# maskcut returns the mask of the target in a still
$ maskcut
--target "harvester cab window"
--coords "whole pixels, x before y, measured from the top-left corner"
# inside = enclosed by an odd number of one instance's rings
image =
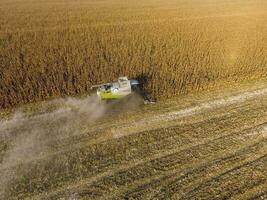
[[[104,86],[105,90],[110,90],[111,89],[111,85],[106,85]]]

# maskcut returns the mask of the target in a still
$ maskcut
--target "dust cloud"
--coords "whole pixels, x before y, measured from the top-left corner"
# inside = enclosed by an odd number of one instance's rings
[[[126,107],[124,102],[120,108],[114,103],[109,104],[103,103],[99,103],[97,96],[91,96],[80,99],[72,98],[54,100],[46,103],[46,107],[57,107],[53,111],[36,114],[31,116],[23,112],[18,111],[12,118],[6,121],[0,121],[0,177],[0,199],[4,198],[10,190],[10,186],[16,182],[16,179],[29,171],[29,166],[24,166],[23,164],[25,160],[34,159],[35,157],[42,156],[45,152],[49,152],[51,145],[59,140],[81,134],[81,131],[92,124],[107,113],[114,110],[122,110]],[[135,100],[128,101],[130,106],[136,105]]]

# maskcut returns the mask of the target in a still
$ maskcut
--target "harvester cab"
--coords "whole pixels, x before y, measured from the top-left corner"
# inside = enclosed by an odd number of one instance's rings
[[[92,86],[91,89],[96,88],[97,88],[97,96],[102,100],[106,100],[121,99],[131,94],[137,87],[138,89],[139,82],[136,80],[130,80],[126,77],[119,77],[117,82],[107,83]]]

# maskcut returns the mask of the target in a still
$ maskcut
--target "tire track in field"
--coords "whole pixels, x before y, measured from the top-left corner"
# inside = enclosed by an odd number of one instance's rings
[[[149,199],[169,199],[171,195],[172,196],[175,195],[177,196],[177,191],[181,192],[182,186],[186,187],[186,185],[182,185],[180,184],[181,187],[175,191],[176,188],[170,188],[172,189],[167,191],[170,193],[165,192],[163,196],[159,194],[152,196],[151,193],[153,194],[153,190],[157,192],[161,187],[162,182],[167,181],[174,179],[172,178],[178,175],[178,177],[176,180],[178,183],[182,182],[188,178],[188,177],[185,176],[192,176],[192,174],[187,174],[179,177],[178,173],[185,173],[182,171],[175,171],[177,172],[170,173],[168,176],[158,177],[152,181],[150,180],[144,183],[141,182],[141,185],[139,185],[134,189],[129,191],[125,190],[125,195],[119,195],[115,197],[112,194],[113,198],[121,197],[119,198],[123,199],[124,198],[129,199],[133,199],[146,198],[143,196],[148,196],[152,197]],[[200,169],[200,173],[209,172],[208,170],[210,170],[214,173],[212,167],[216,168],[216,165],[221,165],[225,164],[222,162],[228,162],[232,160],[230,159],[236,159],[233,157],[227,159],[217,160],[209,165],[204,164],[198,168],[193,169],[192,173],[199,173]],[[239,168],[243,168],[242,167],[247,165],[247,163],[243,163],[244,162],[253,162],[253,163],[263,156],[259,157],[258,156],[256,160],[254,160],[248,159],[241,162],[242,164],[235,167]],[[171,199],[178,199],[178,197],[172,197]],[[230,167],[224,167],[227,169],[231,170],[233,170],[228,168]],[[197,182],[199,180],[193,180],[193,182]],[[108,199],[111,197],[105,198],[105,197],[102,199]],[[184,199],[188,199],[187,195]],[[205,178],[201,180],[205,181]],[[174,187],[171,184],[170,187]],[[152,190],[150,193],[149,190]]]
[[[263,156],[259,156],[257,159],[251,161],[250,157],[252,156],[254,158],[251,154],[248,159],[241,160],[243,161],[241,162],[246,161],[244,164],[233,165],[232,164],[230,168],[222,166],[223,168],[223,170],[215,173],[213,172],[211,177],[207,178],[199,177],[201,178],[201,182],[199,184],[199,181],[193,180],[192,180],[194,185],[195,181],[197,184],[198,185],[206,184],[206,182],[215,181],[216,181],[223,177],[224,176],[228,175],[237,170],[247,166],[249,163],[253,163],[258,160],[264,157],[266,157],[266,148]],[[176,192],[178,190],[179,190],[184,186],[180,184],[181,179],[179,179],[172,182],[174,183],[171,184],[175,184],[175,182],[179,182],[180,186],[181,186],[179,189],[176,187],[177,190],[175,191],[175,188],[172,188],[172,185],[167,185],[171,188],[165,187],[169,189],[167,190],[172,190],[174,191],[163,193],[168,196],[176,195],[175,199],[178,199]],[[184,189],[188,191],[182,196],[184,197],[180,199],[186,199],[190,198],[187,196],[193,192],[193,190],[187,190],[191,187],[195,187],[195,186],[191,184],[190,183],[188,187],[187,184]],[[245,191],[249,188],[243,186],[244,191]],[[164,195],[163,198],[161,195],[161,198],[156,198],[159,199],[164,199]],[[263,182],[259,180],[259,184],[261,184]],[[257,151],[256,154],[259,154]],[[242,188],[239,189],[242,191]],[[236,159],[240,159],[239,157]],[[265,142],[267,141],[265,140],[264,140]],[[206,170],[208,169],[203,169]]]
[[[63,163],[62,162],[62,164],[63,164]]]
[[[239,166],[237,166],[233,168],[223,172],[218,175],[215,176],[211,178],[205,182],[199,185],[193,189],[184,194],[180,199],[185,199],[194,198],[196,194],[197,195],[199,190],[206,187],[207,186],[209,186],[209,183],[214,182],[216,181],[218,184],[219,179],[223,178],[223,177],[228,175],[234,172],[246,167],[250,167],[254,165],[258,162],[265,161],[267,161],[267,155],[265,152],[265,154],[255,159],[245,163]]]
[[[174,176],[182,172],[178,170],[177,170],[174,172],[168,173],[163,176],[159,176],[156,180],[156,182],[154,178],[156,177],[153,177],[154,183],[160,183],[158,182],[164,179],[170,179],[174,177]],[[237,155],[237,153],[233,155],[228,156],[223,158],[219,158],[219,159],[211,161],[211,163],[215,164],[221,162],[226,161],[228,159],[235,159],[232,157],[240,155],[245,152],[243,148],[243,150],[242,152],[240,151]],[[116,194],[113,193],[111,196],[105,197],[103,198],[106,199],[112,199]],[[151,181],[150,179],[146,185],[149,189],[151,186]],[[245,147],[246,151],[250,151],[251,149],[249,148],[252,147],[256,144],[249,146],[249,147]],[[201,164],[203,169],[206,169],[207,165],[208,167],[207,163],[202,164],[204,165]],[[88,196],[88,191],[87,193],[85,188],[85,191],[80,192],[83,194],[87,194]],[[257,145],[260,144],[262,144],[262,141],[261,143],[257,143]],[[140,188],[138,188],[137,191],[140,191]],[[128,190],[128,187],[132,187],[131,186],[127,186],[127,188]],[[120,198],[125,198],[125,196],[124,196]],[[197,167],[196,170],[199,170]],[[142,181],[141,184],[144,184]],[[101,180],[100,182],[102,182]],[[77,194],[77,191],[76,192]],[[89,193],[90,195],[90,192]]]
[[[28,164],[31,162],[35,162],[46,159],[53,156],[59,155],[63,155],[64,153],[76,151],[83,148],[89,147],[96,144],[101,143],[101,140],[97,139],[99,140],[86,141],[90,138],[86,137],[82,137],[77,140],[79,141],[73,140],[75,138],[69,138],[66,142],[65,140],[61,141],[59,146],[57,146],[53,153],[48,153],[42,152],[42,155],[41,155],[37,157],[32,157],[24,159],[22,164]],[[241,110],[245,110],[244,107],[248,106],[247,104],[243,105],[243,104],[236,106],[233,108],[231,107],[227,113],[221,113],[213,115],[213,114],[207,118],[201,118],[199,121],[198,119],[195,121],[187,123],[187,122],[182,123],[182,125],[191,126],[199,124],[200,125],[204,123],[210,123],[211,121],[215,121],[220,119],[220,121],[227,121],[228,118],[232,117],[232,119],[238,119],[237,123],[241,123],[240,120],[242,121],[243,117],[237,117],[235,113]],[[181,127],[181,126],[180,122],[179,124],[168,127],[168,129],[172,129],[176,127]],[[261,110],[265,107],[256,107],[253,109],[257,110]],[[254,116],[250,118],[255,120],[257,116],[252,115]],[[17,166],[13,165],[15,166],[10,166],[7,168],[12,168]],[[264,122],[265,118],[263,118],[260,122]],[[0,170],[6,170],[4,169],[0,167]],[[258,115],[257,118],[261,119]],[[115,140],[116,138],[111,137]],[[189,129],[189,127],[184,130]]]
[[[267,179],[263,180],[260,180],[255,183],[254,184],[252,187],[248,188],[245,186],[241,187],[240,190],[241,192],[242,190],[242,193],[240,192],[231,196],[230,199],[246,199],[250,198],[256,194],[260,194],[265,188],[267,183]]]
[[[229,106],[238,103],[242,103],[251,99],[254,99],[262,96],[266,96],[267,94],[267,88],[262,88],[264,89],[259,89],[254,91],[244,92],[244,93],[228,97],[224,99],[220,99],[208,102],[202,103],[201,104],[196,106],[190,107],[177,111],[169,112],[165,114],[162,114],[158,115],[135,122],[134,123],[120,126],[116,129],[113,130],[114,134],[114,137],[118,138],[133,134],[140,132],[140,129],[144,131],[144,130],[148,130],[152,129],[159,123],[171,121],[190,116],[209,111],[211,111],[217,108]]]
[[[173,186],[172,185],[172,184],[179,183],[180,186],[179,186],[179,190],[181,190],[181,189],[184,185],[182,181],[182,179],[178,178],[179,179],[174,179],[172,182],[167,184],[163,187],[161,185],[161,191],[164,191],[168,190],[169,191],[174,190]],[[266,126],[265,126],[262,131],[257,132],[257,134],[262,136],[263,137],[263,141],[266,141],[267,135],[267,133]],[[245,134],[248,136],[255,135],[255,133],[250,134],[249,132],[248,134]],[[159,191],[157,195],[154,196],[155,198],[159,196],[158,195],[162,192]],[[165,196],[161,196],[160,200],[161,199],[167,198]],[[170,193],[171,192],[165,192],[169,197]],[[187,174],[183,176],[186,177],[184,178],[188,178],[188,174]],[[240,157],[240,156],[239,154],[237,158],[240,159],[243,159],[241,158]],[[191,179],[196,179],[193,177],[191,177]],[[267,148],[264,152],[266,153]],[[174,187],[178,187],[178,186],[174,186]],[[207,169],[202,168],[205,170]],[[252,149],[249,150],[251,151]],[[265,144],[264,142],[263,144]],[[248,152],[250,153],[252,152]],[[204,167],[206,167],[205,165]],[[157,199],[159,199],[158,197]]]
[[[67,190],[74,190],[78,188],[82,185],[84,185],[88,186],[103,179],[103,178],[112,176],[122,171],[126,171],[139,165],[143,165],[154,160],[163,159],[161,158],[166,157],[179,152],[188,150],[189,149],[199,146],[208,144],[215,140],[217,140],[222,139],[226,137],[230,137],[234,134],[238,134],[236,133],[232,133],[224,136],[220,136],[213,138],[209,138],[204,141],[191,145],[181,149],[181,148],[170,150],[172,151],[165,151],[148,158],[135,161],[132,161],[133,164],[128,165],[130,164],[120,166],[115,169],[109,170],[105,172],[89,178],[67,186],[52,192],[49,194],[44,194],[42,197],[38,196],[38,200],[41,197],[45,199],[58,193],[63,193]],[[238,132],[241,136],[239,137],[243,137],[242,135],[244,131],[249,132],[249,134],[254,133],[255,131],[255,127],[253,128],[247,129],[240,132]],[[250,137],[254,137],[256,135],[250,135]],[[262,126],[264,125],[259,125]]]
[[[169,112],[162,114],[150,117],[143,120],[142,119],[131,123],[122,123],[122,125],[114,124],[102,127],[103,126],[95,126],[101,130],[106,129],[111,130],[112,134],[108,133],[101,134],[101,136],[91,141],[90,144],[91,145],[104,142],[133,134],[136,134],[145,131],[154,130],[160,128],[168,127],[168,122],[184,118],[195,115],[204,113],[207,111],[211,111],[222,108],[222,107],[229,106],[233,105],[237,103],[243,103],[246,101],[255,99],[258,97],[267,95],[267,88],[261,88],[254,91],[244,92],[246,93],[231,96],[224,99],[223,98],[212,101],[202,103],[199,105],[192,107],[190,107],[176,111]],[[90,130],[79,135],[84,135],[88,136],[88,133],[97,130],[94,128]],[[167,124],[164,126],[156,126],[163,123]],[[181,124],[188,124],[185,122],[181,122]],[[131,130],[136,130],[132,132]],[[135,128],[138,127],[138,130]]]
[[[26,164],[31,162],[32,161],[36,161],[50,157],[66,153],[69,151],[75,151],[84,148],[89,147],[92,145],[96,144],[101,143],[101,140],[97,139],[97,143],[93,138],[92,142],[91,139],[88,144],[87,140],[85,141],[84,141],[85,138],[79,138],[78,143],[75,139],[75,141],[72,140],[75,138],[70,138],[71,139],[69,142],[69,138],[66,142],[65,140],[61,141],[62,144],[63,142],[62,146],[58,146],[57,148],[58,149],[52,150],[57,152],[46,154],[48,155],[42,155],[38,157],[34,157],[28,158],[23,160],[24,162],[20,164]],[[206,119],[204,118],[199,121],[194,122],[186,124],[187,126],[191,125],[191,126],[203,123],[207,123],[214,120],[221,119],[221,116],[223,121],[227,120],[228,117],[230,117],[229,114],[223,113],[222,115],[221,113],[218,115],[216,115]],[[168,129],[171,129],[180,127],[175,125],[173,126],[168,127]],[[188,127],[183,131],[188,131],[189,127]],[[15,167],[16,165],[12,166],[9,166],[9,168]],[[4,170],[4,168],[0,168],[0,170]],[[24,150],[22,147],[20,150]],[[82,139],[83,139],[83,141],[81,141]],[[240,108],[239,106],[238,109]]]
[[[240,149],[233,153],[231,151],[227,152],[231,154],[223,157],[220,157],[214,160],[205,161],[195,167],[194,167],[189,170],[182,171],[181,169],[176,170],[172,171],[166,175],[155,178],[149,179],[146,183],[142,183],[136,186],[130,191],[128,191],[128,187],[125,192],[125,196],[121,197],[132,198],[137,198],[138,194],[143,190],[150,189],[155,186],[162,188],[162,181],[164,181],[168,183],[169,184],[163,183],[168,190],[172,190],[173,184],[177,182],[180,184],[179,190],[181,190],[182,186],[184,186],[183,181],[189,181],[186,179],[195,179],[194,175],[196,176],[200,176],[201,171],[205,171],[210,169],[209,168],[214,166],[217,167],[221,164],[222,165],[226,162],[234,162],[238,159],[240,159],[242,163],[243,162],[247,159],[242,159],[241,155],[246,156],[244,155],[251,154],[251,152],[253,148],[257,147],[261,148],[261,145],[265,144],[266,140],[262,141],[261,139],[260,141],[248,146],[246,146],[241,149]],[[170,195],[170,191],[166,196],[161,197],[160,199],[165,199]],[[253,154],[261,154],[257,152],[257,148],[253,150]],[[158,195],[152,197],[152,199],[159,199]],[[131,194],[136,194],[132,197]],[[110,197],[106,198],[110,200]],[[182,173],[182,176],[179,174]],[[215,171],[218,170],[217,168]],[[193,174],[193,177],[189,177],[192,176]],[[158,191],[158,189],[155,190]],[[105,196],[104,199],[106,199]]]

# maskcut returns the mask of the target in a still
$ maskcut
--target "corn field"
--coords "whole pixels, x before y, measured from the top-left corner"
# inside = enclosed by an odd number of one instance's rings
[[[86,94],[91,92],[90,87],[94,84],[111,81],[122,75],[131,78],[137,78],[143,85],[144,89],[156,99],[167,98],[192,91],[207,89],[221,82],[228,83],[244,80],[266,77],[267,71],[267,2],[263,0],[235,0],[231,1],[219,0],[167,0],[147,0],[139,1],[105,0],[101,1],[87,0],[44,1],[26,0],[0,0],[0,108],[6,108],[20,104],[38,101],[61,96]]]

